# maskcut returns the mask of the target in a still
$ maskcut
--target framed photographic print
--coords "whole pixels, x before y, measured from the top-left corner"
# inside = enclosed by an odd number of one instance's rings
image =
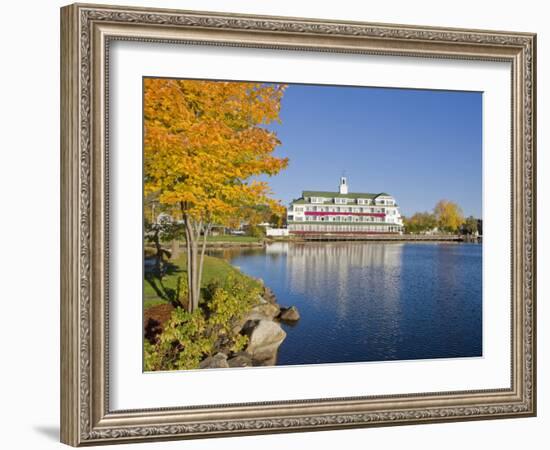
[[[535,148],[536,35],[528,33],[456,29],[75,4],[61,9],[62,169],[61,440],[73,446],[99,444],[529,416],[536,415],[535,256],[536,233]]]

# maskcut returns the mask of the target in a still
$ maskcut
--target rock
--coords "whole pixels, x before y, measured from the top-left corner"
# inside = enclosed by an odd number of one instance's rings
[[[274,293],[269,287],[265,286],[264,289],[263,298],[268,302],[274,304],[276,304],[276,297]]]
[[[277,316],[278,316],[280,312],[280,308],[276,305],[271,303],[262,303],[252,308],[250,312],[246,315],[246,320],[271,320]]]
[[[245,352],[239,352],[233,357],[227,360],[227,363],[229,367],[249,367],[253,365],[252,356],[249,354]]]
[[[249,340],[246,352],[250,354],[255,361],[264,361],[274,357],[280,345],[286,337],[286,334],[279,324],[269,320],[259,320],[258,322],[254,321],[248,321],[243,328],[243,332],[249,336]]]
[[[229,366],[227,360],[227,355],[221,353],[217,353],[216,355],[208,357],[200,363],[199,368],[203,369],[220,368],[228,368]]]
[[[275,366],[277,363],[277,352],[274,352],[268,359],[264,360],[253,360],[253,362],[252,363],[254,367],[271,366]]]
[[[280,309],[282,310],[279,316],[280,319],[287,322],[295,322],[299,320],[300,319],[300,315],[296,307],[294,306],[290,306],[292,307]]]
[[[240,321],[238,321],[232,329],[232,333],[238,333],[242,331],[246,323],[250,321],[268,320],[272,320],[279,315],[280,311],[279,305],[275,304],[268,303],[264,301],[252,308],[247,315],[243,317]]]
[[[248,336],[250,338],[251,335],[254,328],[259,324],[259,320],[247,320],[241,327],[241,334]]]

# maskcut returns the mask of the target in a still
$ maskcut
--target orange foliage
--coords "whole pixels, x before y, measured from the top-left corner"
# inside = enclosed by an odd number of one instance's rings
[[[287,166],[288,160],[272,156],[273,149],[280,143],[275,134],[262,126],[279,120],[280,101],[286,86],[255,83],[145,78],[144,85],[145,192],[159,192],[159,202],[168,205],[183,206],[183,215],[191,219],[210,223],[223,224],[233,221],[248,206],[263,204],[274,206],[275,202],[269,198],[270,190],[266,183],[253,180],[260,174],[274,175]]]

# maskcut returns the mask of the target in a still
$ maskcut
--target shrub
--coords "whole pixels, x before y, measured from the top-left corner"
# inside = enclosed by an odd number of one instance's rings
[[[247,313],[257,304],[261,289],[254,287],[252,289],[244,276],[229,276],[223,284],[217,281],[210,284],[204,291],[204,297],[198,309],[190,313],[181,308],[176,308],[164,326],[163,332],[159,336],[155,344],[145,340],[144,351],[145,370],[152,371],[158,370],[191,369],[198,368],[201,361],[207,357],[222,351],[229,353],[238,351],[244,348],[248,342],[248,338],[240,334],[239,325]]]
[[[266,233],[266,232],[265,228],[257,225],[252,225],[248,227],[248,234],[253,237],[257,238],[261,238],[265,237]]]

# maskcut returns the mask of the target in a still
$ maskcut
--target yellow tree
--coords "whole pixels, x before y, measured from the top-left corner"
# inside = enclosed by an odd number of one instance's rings
[[[144,183],[145,194],[157,192],[160,204],[173,208],[173,214],[181,215],[185,227],[187,257],[188,310],[193,311],[198,307],[206,240],[213,224],[230,225],[246,219],[246,212],[258,205],[265,205],[277,210],[281,206],[271,198],[268,183],[257,180],[260,175],[274,175],[287,166],[289,160],[273,156],[273,151],[280,143],[275,133],[264,126],[279,120],[280,104],[286,86],[257,83],[145,78],[144,83]]]
[[[459,205],[451,201],[445,200],[440,200],[434,208],[434,213],[438,226],[440,229],[453,232],[457,230],[464,221],[463,212]]]

